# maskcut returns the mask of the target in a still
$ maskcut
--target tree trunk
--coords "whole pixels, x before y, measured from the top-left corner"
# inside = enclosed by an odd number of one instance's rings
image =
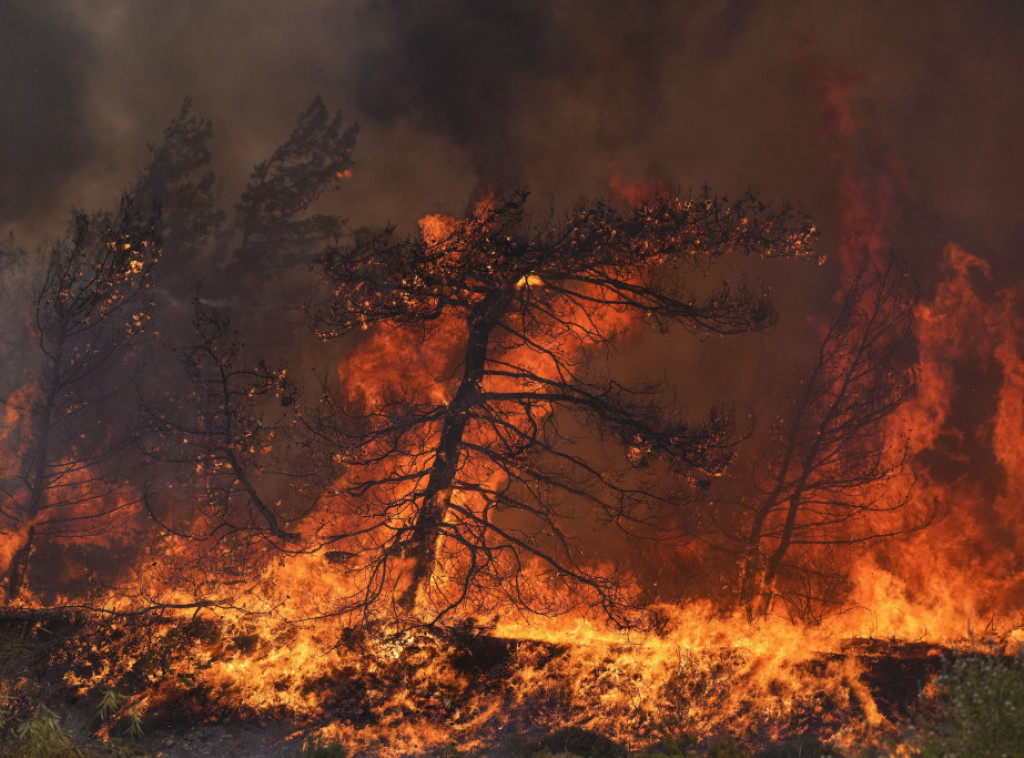
[[[399,607],[405,612],[413,614],[435,571],[439,543],[444,535],[444,525],[460,460],[463,440],[471,409],[481,390],[489,349],[490,335],[505,313],[509,298],[501,292],[499,297],[492,297],[479,303],[467,320],[468,331],[462,377],[441,427],[427,484],[420,498],[421,505],[413,525],[403,538],[402,553],[412,561],[408,583],[398,600]]]
[[[28,574],[30,559],[35,547],[35,522],[43,506],[46,493],[50,486],[47,470],[50,464],[50,452],[54,413],[56,405],[58,380],[55,376],[48,381],[49,388],[43,400],[33,409],[31,429],[32,441],[32,455],[25,463],[25,478],[28,485],[27,500],[22,511],[19,529],[28,525],[24,540],[15,551],[4,574],[6,585],[5,603],[13,602],[20,594]],[[54,361],[54,375],[60,357],[59,351]]]
[[[6,603],[10,603],[16,600],[24,586],[29,566],[30,557],[35,548],[35,527],[31,526],[27,531],[25,540],[14,553],[6,572]]]

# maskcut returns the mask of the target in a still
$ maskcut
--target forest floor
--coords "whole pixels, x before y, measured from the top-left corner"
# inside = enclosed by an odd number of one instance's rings
[[[135,724],[141,735],[135,744],[117,738],[105,746],[96,735],[121,734],[132,726],[127,710],[109,707],[104,715],[104,699],[114,691],[137,692],[167,663],[145,652],[145,640],[127,646],[118,654],[136,657],[127,675],[121,672],[105,693],[101,688],[85,689],[79,684],[84,658],[91,658],[90,669],[102,666],[101,643],[91,637],[96,621],[67,613],[0,613],[0,710],[8,727],[0,742],[0,754],[16,754],[15,728],[39,715],[43,704],[76,744],[90,746],[83,756],[130,755],[176,758],[207,756],[218,758],[298,758],[305,755],[341,755],[304,749],[305,737],[330,722],[362,722],[361,727],[374,728],[365,704],[357,705],[359,684],[350,673],[318,682],[316,686],[337,688],[326,700],[335,704],[309,720],[285,713],[261,713],[223,706],[223,698],[194,687],[146,712]],[[854,656],[862,663],[862,678],[883,717],[895,723],[911,711],[923,685],[941,668],[941,650],[926,644],[871,640],[852,641],[840,656]],[[498,714],[502,725],[474,752],[461,753],[451,747],[437,748],[424,754],[439,756],[475,755],[496,756],[568,755],[615,756],[617,748],[593,734],[566,732],[577,745],[590,740],[589,747],[560,749],[543,735],[573,722],[570,714],[560,723],[558,714],[547,714],[543,722],[525,714]],[[505,660],[517,641],[482,637],[465,639],[461,659],[482,690],[499,687]],[[836,727],[826,713],[797,715],[789,735],[814,741]],[[414,692],[409,695],[411,713],[422,704],[428,721],[445,717],[428,702],[418,703]],[[671,755],[708,754],[708,741],[667,753]],[[716,753],[733,756],[756,755],[771,743],[756,745],[748,739],[745,751]],[[820,755],[795,748],[796,752],[780,749],[770,755]],[[357,755],[375,755],[371,748],[355,751]],[[524,706],[508,701],[508,709]]]

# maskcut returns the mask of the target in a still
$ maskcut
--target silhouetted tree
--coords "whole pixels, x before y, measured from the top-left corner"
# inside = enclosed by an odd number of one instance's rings
[[[146,455],[167,468],[164,486],[148,490],[147,504],[151,513],[167,531],[196,540],[237,542],[239,538],[273,538],[277,545],[296,539],[297,535],[287,531],[284,521],[293,521],[308,512],[318,497],[301,486],[309,479],[300,472],[309,468],[281,451],[289,425],[288,410],[295,402],[297,389],[287,381],[285,369],[272,369],[261,361],[250,367],[241,363],[241,342],[226,319],[197,300],[193,312],[194,340],[190,345],[177,349],[184,371],[185,396],[173,389],[146,401],[145,430],[139,441]]]
[[[498,593],[525,607],[544,606],[535,581],[525,581],[529,568],[624,622],[628,594],[614,575],[583,552],[580,532],[598,526],[648,533],[659,528],[665,506],[658,483],[666,465],[686,471],[695,483],[721,473],[731,451],[731,418],[717,411],[702,423],[688,423],[659,382],[629,383],[615,378],[595,360],[642,326],[665,330],[677,325],[696,334],[731,334],[764,328],[775,320],[767,289],[727,285],[698,296],[692,276],[729,252],[775,257],[810,257],[815,230],[807,220],[787,209],[776,212],[749,196],[734,203],[705,191],[691,197],[662,197],[628,210],[599,203],[582,204],[561,221],[527,215],[524,194],[479,204],[465,219],[427,218],[418,237],[398,240],[391,230],[359,234],[351,244],[326,251],[322,271],[335,296],[313,314],[322,335],[329,338],[372,327],[381,335],[393,331],[390,344],[430,342],[430,330],[451,335],[450,342],[432,346],[451,357],[432,392],[394,386],[379,396],[340,401],[318,423],[351,469],[337,487],[347,519],[338,536],[352,567],[364,576],[363,603],[394,597],[402,613],[416,610],[437,620],[479,593]],[[358,385],[360,376],[341,378]]]
[[[358,130],[356,125],[344,127],[340,112],[331,113],[318,95],[299,116],[291,134],[268,158],[255,166],[235,208],[235,222],[219,242],[227,247],[227,261],[218,274],[203,272],[207,291],[241,332],[251,337],[245,341],[257,349],[282,351],[294,363],[306,361],[305,351],[311,341],[302,306],[320,285],[311,265],[324,246],[337,243],[345,231],[346,222],[320,202],[352,173],[352,155]]]
[[[910,502],[908,487],[899,481],[908,449],[892,416],[914,393],[914,377],[909,363],[916,291],[910,279],[892,263],[866,265],[843,290],[835,315],[824,329],[815,358],[792,385],[776,420],[746,467],[737,468],[739,498],[721,496],[715,510],[719,526],[740,552],[738,595],[750,618],[769,612],[775,597],[781,597],[794,615],[805,615],[839,599],[843,570],[838,555],[842,548],[922,526],[930,516],[906,511]]]
[[[267,159],[255,167],[236,207],[241,235],[237,257],[242,264],[260,260],[262,265],[307,264],[309,252],[328,242],[338,241],[345,222],[333,215],[308,212],[314,203],[352,173],[351,155],[359,128],[354,125],[343,130],[341,113],[331,115],[319,95],[299,117],[295,128],[286,141]]]
[[[196,278],[211,267],[207,257],[215,252],[215,242],[223,245],[225,213],[218,207],[218,182],[216,174],[209,167],[212,158],[208,143],[212,136],[212,123],[194,114],[191,100],[186,97],[179,112],[164,129],[162,142],[148,145],[152,158],[131,191],[140,207],[160,207],[159,229],[166,260],[161,269],[159,288],[167,290],[172,297],[189,297],[194,289]]]
[[[24,584],[33,550],[39,540],[96,534],[112,514],[130,505],[132,497],[121,466],[122,454],[132,441],[131,404],[123,402],[133,386],[130,378],[135,338],[146,328],[151,308],[151,273],[160,255],[155,218],[139,211],[128,197],[117,213],[88,217],[76,214],[71,238],[51,246],[40,285],[34,294],[30,332],[36,371],[29,382],[6,397],[6,406],[12,418],[6,441],[15,466],[0,483],[0,522],[4,534],[3,567],[7,602],[17,598]]]

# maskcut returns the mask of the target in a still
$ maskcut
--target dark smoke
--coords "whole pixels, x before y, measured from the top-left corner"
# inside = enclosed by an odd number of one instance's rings
[[[406,0],[382,0],[370,3],[355,15],[366,40],[356,57],[353,76],[356,105],[370,117],[388,125],[404,119],[423,131],[434,132],[467,151],[482,183],[503,188],[526,181],[540,152],[545,160],[568,147],[563,140],[582,140],[572,149],[595,148],[610,155],[633,151],[626,146],[648,143],[652,136],[666,128],[666,101],[672,97],[673,69],[667,64],[679,50],[713,65],[728,57],[747,24],[751,2],[740,0],[698,8],[665,1],[626,4],[604,0],[568,3],[456,0],[425,4]],[[589,104],[581,134],[566,120],[563,105],[577,99]]]
[[[409,0],[385,0],[370,5],[356,16],[366,27],[370,42],[359,57],[354,68],[357,105],[370,116],[388,125],[403,117],[419,127],[441,133],[469,151],[478,170],[485,179],[502,186],[516,181],[521,157],[517,156],[512,131],[522,104],[521,94],[536,88],[543,79],[564,72],[572,53],[553,29],[550,4],[537,0],[514,3],[455,0],[426,4]]]
[[[705,182],[732,195],[753,186],[767,198],[792,201],[816,215],[827,235],[836,233],[836,180],[810,64],[846,72],[857,81],[855,97],[878,145],[900,161],[913,194],[900,251],[929,271],[948,237],[1017,273],[1024,226],[1016,207],[1024,192],[1024,146],[1017,126],[1024,118],[1024,90],[1018,84],[1024,56],[1019,40],[1024,14],[1018,2],[950,0],[922,3],[793,4],[771,0],[723,0],[620,2],[609,0],[438,0],[307,0],[284,7],[268,0],[142,4],[113,0],[87,10],[70,0],[12,1],[0,8],[4,93],[0,210],[5,219],[28,217],[48,237],[61,232],[68,206],[109,206],[145,163],[145,142],[155,140],[186,94],[214,125],[214,168],[225,177],[224,197],[232,198],[252,168],[288,134],[296,115],[317,94],[362,127],[354,177],[341,193],[340,212],[355,225],[410,221],[427,212],[461,210],[475,187],[529,185],[541,200],[552,196],[562,203],[606,192],[612,162],[630,179],[660,178],[689,187]]]
[[[0,111],[0,222],[10,223],[46,207],[50,200],[49,194],[89,158],[92,147],[86,114],[91,102],[85,74],[92,62],[92,50],[86,37],[70,15],[60,12],[58,4],[44,0],[8,0],[0,5],[0,88],[4,103]]]

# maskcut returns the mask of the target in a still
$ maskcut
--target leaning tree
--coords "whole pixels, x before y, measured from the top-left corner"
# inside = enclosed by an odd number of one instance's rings
[[[563,219],[527,213],[525,193],[480,202],[465,218],[427,217],[419,235],[402,240],[391,230],[359,233],[349,245],[327,249],[321,264],[334,296],[312,312],[320,333],[328,339],[363,329],[394,355],[395,381],[363,375],[351,361],[340,369],[342,388],[327,394],[315,429],[349,467],[335,487],[341,517],[326,536],[361,582],[352,598],[365,605],[393,602],[396,611],[433,621],[482,598],[510,600],[520,608],[547,609],[543,589],[555,585],[622,622],[629,595],[611,567],[584,550],[588,534],[611,527],[649,536],[666,526],[661,518],[672,505],[658,485],[668,467],[685,470],[695,483],[720,473],[729,458],[733,438],[729,414],[713,411],[703,422],[688,422],[663,381],[630,381],[599,359],[643,327],[665,330],[678,326],[698,334],[732,334],[765,328],[776,318],[766,287],[724,282],[709,288],[708,267],[729,252],[771,257],[811,257],[816,232],[809,220],[788,208],[771,209],[750,195],[733,202],[705,190],[692,196],[663,196],[629,209],[598,202],[581,204]],[[402,379],[402,362],[432,353],[428,386]]]

